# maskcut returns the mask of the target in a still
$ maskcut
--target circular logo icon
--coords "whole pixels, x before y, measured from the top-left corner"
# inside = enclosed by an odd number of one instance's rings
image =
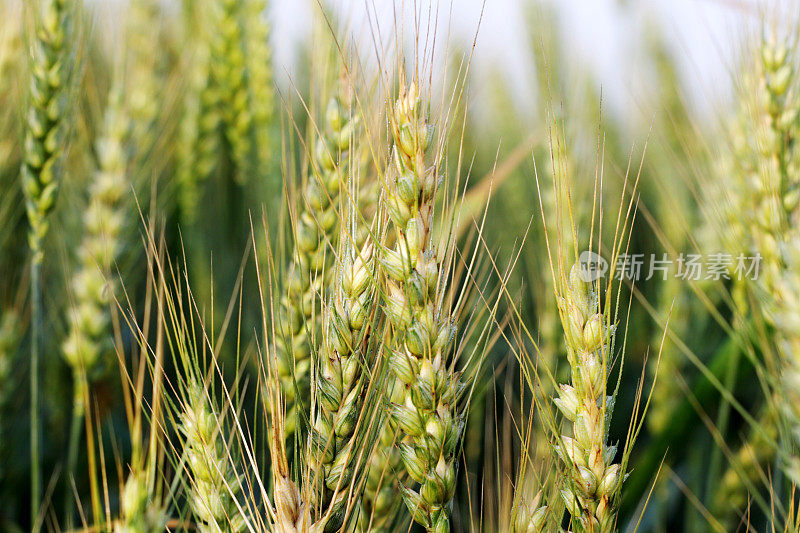
[[[595,281],[605,275],[609,267],[608,262],[602,257],[600,255],[588,250],[581,252],[579,259],[579,275],[582,280],[587,283]]]

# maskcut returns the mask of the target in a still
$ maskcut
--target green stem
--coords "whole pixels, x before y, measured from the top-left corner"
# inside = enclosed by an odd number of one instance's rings
[[[39,399],[38,395],[39,385],[39,346],[42,322],[41,289],[41,264],[42,258],[41,253],[36,251],[38,247],[34,247],[34,252],[31,267],[31,279],[30,283],[31,297],[31,351],[30,384],[30,448],[31,470],[31,526],[33,531],[38,530],[37,521],[40,504],[40,485],[41,481],[39,440],[40,432]]]
[[[723,454],[723,449],[717,446],[713,446],[706,478],[708,481],[705,490],[705,501],[710,502],[712,501],[714,493],[719,486],[718,480],[720,479],[724,455]],[[734,349],[729,364],[724,384],[727,390],[733,392],[735,388],[738,374],[739,362],[743,351],[739,349]],[[722,398],[717,417],[716,427],[722,435],[726,434],[730,418],[731,404],[724,398]]]
[[[72,495],[71,484],[76,471],[77,457],[77,453],[80,442],[81,432],[84,416],[84,397],[88,386],[85,374],[77,369],[73,374],[73,404],[68,447],[66,480],[67,484],[67,488],[64,498],[64,515],[66,518],[67,530],[72,529],[73,516],[70,508],[71,496]]]
[[[621,504],[621,516],[629,516],[637,508],[643,496],[647,494],[654,477],[661,467],[663,461],[668,465],[672,465],[684,458],[689,449],[684,444],[688,435],[701,421],[692,400],[686,398],[675,409],[669,423],[654,439],[647,448],[642,457],[636,459],[636,468],[632,470],[626,483]],[[696,402],[709,410],[714,408],[722,396],[710,376],[719,381],[728,375],[731,360],[739,349],[738,340],[731,337],[716,351],[707,367],[709,374],[700,376],[691,388],[691,394]],[[753,368],[749,365],[739,364],[734,382],[739,382]]]

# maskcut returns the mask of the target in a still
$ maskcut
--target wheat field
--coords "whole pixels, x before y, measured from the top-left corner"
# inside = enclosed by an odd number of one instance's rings
[[[608,109],[598,75],[573,52],[551,3],[524,2],[525,54],[530,91],[521,95],[501,70],[473,69],[481,23],[468,41],[449,36],[455,2],[429,0],[352,3],[347,10],[320,0],[306,2],[314,21],[288,75],[277,62],[269,0],[131,0],[113,5],[81,0],[0,0],[0,531],[403,532],[800,532],[800,184],[800,17],[790,2],[757,9],[735,0],[747,23],[735,33],[725,91],[715,92],[707,114],[691,104],[693,79],[669,34],[652,27],[631,52],[649,67],[635,82],[643,95],[636,110]]]

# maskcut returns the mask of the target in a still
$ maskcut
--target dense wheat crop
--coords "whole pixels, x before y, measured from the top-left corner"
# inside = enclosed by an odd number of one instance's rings
[[[0,0],[0,531],[431,532],[800,531],[797,490],[800,472],[800,28],[796,9],[731,7],[743,13],[727,69],[727,90],[709,92],[708,113],[689,103],[698,85],[670,37],[653,26],[630,53],[647,66],[633,84],[638,96],[636,109],[606,109],[601,82],[571,50],[549,3],[523,2],[525,39],[512,45],[526,63],[523,92],[503,72],[472,65],[483,41],[477,19],[468,46],[449,35],[455,3],[434,0],[350,3],[307,2],[314,24],[290,68],[276,62],[271,3],[261,0],[132,0],[107,4],[85,0]]]

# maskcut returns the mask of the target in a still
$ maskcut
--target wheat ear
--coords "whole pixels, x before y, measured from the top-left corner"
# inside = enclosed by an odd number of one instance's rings
[[[198,205],[202,197],[201,184],[216,171],[219,161],[219,155],[221,146],[219,132],[222,121],[220,106],[221,95],[220,88],[211,75],[211,26],[208,13],[193,4],[187,4],[185,16],[192,35],[186,39],[191,45],[193,52],[188,58],[184,67],[187,80],[187,89],[183,102],[183,108],[178,129],[176,152],[176,181],[179,187],[178,201],[182,224],[188,229],[192,229],[196,221]]]
[[[797,141],[800,136],[800,99],[796,67],[797,50],[770,37],[761,43],[751,100],[743,102],[742,127],[734,140],[734,166],[739,172],[740,183],[738,205],[745,218],[743,226],[748,231],[751,247],[763,257],[761,270],[756,283],[758,291],[767,298],[761,298],[763,312],[775,331],[777,352],[779,356],[779,383],[776,397],[780,399],[780,412],[796,444],[800,442],[800,397],[797,393],[800,376],[800,340],[797,317],[800,309],[800,278],[797,273],[800,265],[800,234],[796,229],[799,215],[797,190],[800,185],[800,151]],[[794,453],[785,466],[789,475],[800,481],[800,461]]]
[[[449,530],[450,504],[455,491],[456,473],[455,457],[464,424],[463,415],[456,406],[463,387],[448,358],[450,345],[455,333],[455,327],[449,315],[444,310],[438,258],[431,242],[434,203],[439,177],[437,169],[426,165],[425,154],[432,139],[432,129],[422,112],[419,90],[414,82],[404,87],[392,111],[392,130],[394,146],[385,178],[383,200],[396,231],[395,247],[383,253],[382,266],[388,278],[385,299],[385,310],[393,326],[393,352],[389,363],[395,376],[404,386],[403,402],[392,406],[392,418],[404,435],[398,446],[401,459],[410,478],[421,485],[418,491],[407,485],[402,487],[403,498],[414,519],[428,530],[441,533]]]
[[[282,336],[276,342],[277,373],[281,383],[287,411],[285,432],[288,438],[295,433],[298,401],[308,406],[311,341],[320,329],[319,301],[324,294],[323,280],[330,276],[335,238],[340,221],[338,199],[342,176],[346,176],[352,139],[358,120],[351,109],[351,98],[346,87],[341,86],[340,95],[329,100],[324,120],[314,146],[311,175],[303,193],[304,206],[295,222],[295,238],[292,264],[289,268],[285,285],[286,293],[281,300],[279,315]]]
[[[269,42],[270,34],[268,23],[265,19],[267,4],[266,0],[248,0],[245,13],[246,63],[250,104],[252,111],[252,126],[255,143],[255,154],[258,170],[257,175],[258,179],[266,179],[272,163],[272,143],[271,139],[274,116],[274,103],[273,80],[271,64],[272,55]]]
[[[210,45],[210,73],[220,92],[220,101],[224,133],[230,146],[232,159],[236,167],[235,177],[240,183],[245,180],[250,169],[250,161],[253,149],[251,135],[252,117],[248,87],[248,73],[246,68],[244,20],[246,3],[239,0],[215,0],[208,5],[213,20]]]
[[[357,509],[358,499],[354,502],[349,499],[350,484],[356,472],[361,449],[356,431],[364,403],[367,376],[363,370],[374,357],[367,353],[371,318],[374,314],[372,307],[375,294],[373,248],[368,242],[359,252],[348,240],[337,271],[336,288],[330,302],[323,314],[323,342],[318,364],[316,393],[317,404],[313,426],[310,431],[308,457],[311,470],[309,474],[319,488],[321,496],[318,507],[321,511],[331,509],[326,525],[331,530],[339,530],[343,525],[348,504]]]
[[[187,386],[187,396],[181,417],[181,431],[185,438],[186,461],[192,475],[189,498],[192,510],[198,522],[196,527],[203,532],[216,532],[223,531],[238,532],[246,529],[246,522],[239,510],[236,499],[241,491],[241,480],[235,472],[231,463],[231,457],[222,436],[222,419],[213,409],[206,391],[200,383],[191,379]]]
[[[606,443],[607,432],[613,406],[613,398],[606,396],[608,372],[614,329],[607,314],[601,311],[599,295],[582,279],[579,266],[575,264],[563,282],[558,299],[558,306],[564,333],[568,361],[571,371],[571,383],[559,385],[559,395],[554,401],[572,428],[572,437],[561,434],[556,450],[562,464],[566,480],[561,495],[577,531],[597,533],[614,531],[615,526],[615,501],[622,478],[619,464],[612,464],[617,447]]]
[[[112,269],[122,247],[121,233],[125,225],[125,212],[120,204],[127,192],[127,159],[124,146],[130,123],[122,101],[121,90],[113,89],[105,116],[104,133],[96,144],[99,164],[89,188],[88,206],[83,216],[84,233],[78,250],[79,266],[71,281],[71,286],[74,302],[69,314],[69,330],[62,347],[62,355],[72,371],[73,381],[72,421],[68,451],[67,474],[70,479],[74,472],[89,384],[110,362],[104,359],[112,351],[109,306],[113,303],[115,293]]]
[[[94,174],[89,189],[88,206],[83,216],[84,233],[78,251],[79,266],[71,281],[71,287],[74,297],[74,307],[69,316],[69,332],[62,346],[64,358],[76,376],[83,375],[90,378],[100,367],[102,355],[110,350],[110,343],[108,306],[113,299],[114,291],[111,275],[113,266],[122,248],[120,234],[125,224],[125,216],[120,204],[128,190],[126,171],[127,165],[125,142],[130,124],[119,89],[113,89],[105,115],[104,133],[97,142],[98,168]],[[83,394],[76,393],[82,404]]]

